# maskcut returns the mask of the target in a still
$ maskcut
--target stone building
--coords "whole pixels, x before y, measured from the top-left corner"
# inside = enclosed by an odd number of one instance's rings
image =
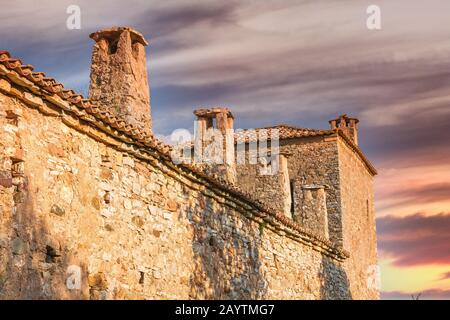
[[[25,299],[328,299],[377,299],[379,295],[374,279],[377,261],[374,203],[372,182],[376,171],[357,146],[357,120],[344,115],[330,122],[331,128],[327,130],[304,129],[282,125],[274,127],[278,133],[277,139],[269,134],[268,145],[278,144],[278,152],[270,154],[267,162],[236,164],[233,156],[220,164],[205,168],[197,164],[175,163],[170,155],[174,149],[153,137],[145,53],[147,42],[141,34],[130,28],[111,28],[90,35],[94,41],[89,100],[66,88],[62,84],[14,58],[6,51],[0,51],[0,298]],[[226,133],[223,149],[234,152],[241,140],[247,148],[253,143],[262,144],[265,128],[232,133],[233,117],[230,110],[221,107],[196,110],[199,134],[214,126]],[[276,174],[260,174],[276,163]]]

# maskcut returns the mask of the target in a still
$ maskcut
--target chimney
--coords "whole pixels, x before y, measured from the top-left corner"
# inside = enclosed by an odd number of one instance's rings
[[[328,219],[328,215],[326,203],[326,189],[329,187],[325,185],[303,185],[299,186],[295,186],[295,190],[296,194],[295,197],[298,201],[296,214],[293,217],[294,221],[298,222],[307,229],[318,235],[322,236],[329,240]]]
[[[345,114],[342,114],[344,115],[340,115],[337,119],[330,120],[329,122],[332,130],[337,129],[341,129],[344,133],[348,137],[357,145],[358,145],[358,130],[357,125],[359,121],[359,120],[355,118],[349,117]]]
[[[122,116],[127,122],[143,129],[147,132],[151,134],[152,125],[151,120],[150,97],[147,74],[147,68],[145,48],[148,44],[143,35],[130,27],[115,27],[91,33],[90,37],[96,42],[93,47],[89,94],[90,99],[95,100],[101,105],[113,111],[118,115]]]
[[[210,162],[209,166],[212,172],[221,176],[230,182],[234,183],[236,178],[234,139],[234,134],[233,130],[234,122],[234,118],[231,112],[228,108],[220,107],[215,107],[211,108],[204,108],[195,110],[194,113],[197,117],[195,135],[195,150],[194,150],[196,161],[201,159],[201,163]],[[216,155],[220,153],[219,157],[215,157],[211,162],[211,155]],[[223,140],[217,141],[218,137]],[[201,156],[198,155],[201,150]]]
[[[233,129],[234,123],[234,118],[231,112],[228,108],[220,107],[214,107],[212,108],[206,108],[198,109],[194,110],[194,114],[197,118],[198,126],[199,133],[203,136],[207,130],[211,128],[218,129],[224,136],[228,129]]]

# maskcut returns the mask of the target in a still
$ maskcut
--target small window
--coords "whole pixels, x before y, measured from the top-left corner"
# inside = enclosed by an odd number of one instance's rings
[[[367,219],[371,218],[370,217],[370,211],[369,200],[366,200],[366,209]]]
[[[52,247],[48,245],[46,247],[46,253],[45,262],[48,263],[55,263],[58,256],[59,256],[56,250]]]
[[[294,180],[290,180],[290,200],[291,204],[290,209],[291,215],[294,216],[295,210],[294,190]]]
[[[114,40],[110,40],[109,45],[109,54],[115,54],[117,52],[118,46],[118,39]]]

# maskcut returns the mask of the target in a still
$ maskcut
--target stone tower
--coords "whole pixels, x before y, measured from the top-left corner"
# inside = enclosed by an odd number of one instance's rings
[[[148,132],[151,132],[152,126],[151,120],[150,97],[148,82],[145,47],[148,43],[142,34],[131,28],[127,27],[115,27],[113,28],[101,30],[91,34],[90,37],[96,42],[93,48],[89,93],[90,99],[98,101],[102,105],[113,110],[119,115],[123,116],[125,120],[132,124],[142,128]]]

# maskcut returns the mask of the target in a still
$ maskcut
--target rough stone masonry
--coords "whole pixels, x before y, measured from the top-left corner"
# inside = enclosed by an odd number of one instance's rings
[[[280,126],[280,171],[274,176],[260,176],[261,163],[209,171],[194,165],[174,164],[170,156],[171,148],[154,138],[151,131],[150,103],[144,47],[147,43],[141,34],[130,28],[111,28],[90,35],[95,40],[91,74],[90,99],[86,99],[10,55],[6,50],[0,52],[0,299],[365,299],[378,299],[378,288],[373,283],[373,270],[377,263],[374,203],[372,183],[376,171],[357,146],[357,120],[344,115],[332,121],[330,130],[317,130]],[[215,108],[225,128],[232,128],[231,113]],[[251,144],[253,137],[246,137],[244,132],[244,140]]]

